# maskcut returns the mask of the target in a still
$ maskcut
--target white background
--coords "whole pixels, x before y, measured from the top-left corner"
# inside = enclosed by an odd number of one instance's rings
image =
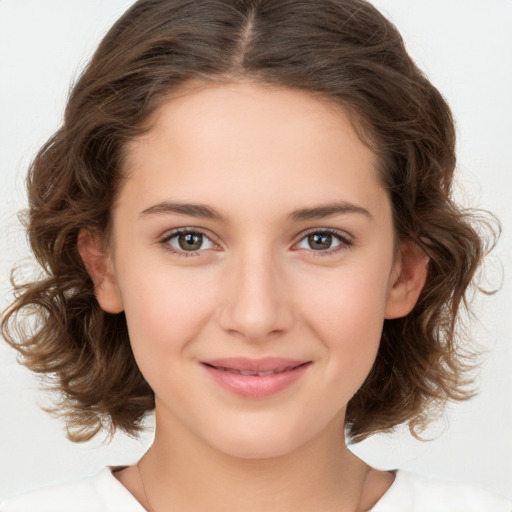
[[[458,128],[459,182],[465,190],[465,202],[492,210],[502,219],[504,231],[496,252],[499,264],[495,260],[489,271],[495,284],[498,265],[504,266],[504,284],[497,295],[478,302],[478,320],[471,332],[489,351],[481,372],[480,395],[469,402],[450,407],[445,416],[428,434],[437,439],[426,443],[416,442],[404,431],[391,436],[377,436],[353,449],[367,461],[381,468],[401,468],[470,482],[512,497],[512,314],[512,288],[509,275],[512,270],[511,200],[512,180],[512,0],[374,0],[375,5],[391,18],[401,31],[414,58],[446,97],[454,112]],[[59,125],[69,85],[88,59],[101,37],[120,14],[131,4],[130,0],[0,0],[0,311],[9,303],[9,269],[27,255],[24,237],[17,222],[16,211],[25,205],[23,181],[27,166],[38,148]],[[102,446],[101,439],[77,446],[66,440],[62,424],[39,409],[38,403],[45,403],[45,397],[37,392],[37,383],[26,369],[16,364],[14,351],[0,342],[0,499],[36,486],[45,485],[95,472],[101,466],[135,462],[152,440],[149,432],[138,441],[119,435],[110,446]]]

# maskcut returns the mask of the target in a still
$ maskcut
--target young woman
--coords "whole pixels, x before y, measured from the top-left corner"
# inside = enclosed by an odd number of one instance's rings
[[[95,477],[30,493],[6,502],[0,510],[151,511],[247,510],[306,511],[512,510],[509,502],[477,489],[374,468],[352,454],[346,446],[404,423],[418,433],[446,401],[467,398],[471,361],[457,337],[457,316],[486,249],[475,218],[452,201],[455,138],[451,113],[443,98],[411,61],[396,30],[372,5],[360,0],[139,0],[110,30],[70,94],[63,125],[38,153],[28,176],[30,209],[26,223],[31,246],[46,275],[17,287],[17,298],[4,315],[1,332],[32,370],[52,377],[63,398],[58,406],[73,441],[88,440],[102,430],[138,433],[143,417],[155,410],[155,441],[144,457],[131,466],[103,468]],[[37,323],[28,325],[27,312],[34,314]]]

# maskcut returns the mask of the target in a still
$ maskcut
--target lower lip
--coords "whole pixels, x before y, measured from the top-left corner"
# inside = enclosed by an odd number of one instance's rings
[[[247,376],[219,369],[206,365],[203,366],[214,380],[224,388],[237,395],[242,397],[256,399],[269,397],[281,391],[290,386],[299,379],[304,374],[311,363],[306,363],[290,370],[279,373],[260,376],[249,375]]]

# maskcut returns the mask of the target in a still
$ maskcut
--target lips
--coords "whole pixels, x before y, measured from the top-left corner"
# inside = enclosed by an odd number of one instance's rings
[[[201,361],[203,366],[216,383],[234,394],[248,398],[264,398],[275,394],[290,386],[300,378],[311,364],[311,361],[270,357],[262,359],[234,358],[218,359]]]

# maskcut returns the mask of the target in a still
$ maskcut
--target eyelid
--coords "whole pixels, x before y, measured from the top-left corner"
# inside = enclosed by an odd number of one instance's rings
[[[334,235],[338,237],[342,240],[348,243],[352,243],[354,238],[350,234],[345,231],[333,228],[321,227],[316,227],[307,230],[301,234],[300,240],[307,236],[311,234],[318,233],[326,233]]]
[[[185,226],[165,231],[164,234],[159,237],[160,241],[167,240],[178,234],[189,233],[198,233],[206,236],[210,241],[213,237],[207,229],[191,226]]]

